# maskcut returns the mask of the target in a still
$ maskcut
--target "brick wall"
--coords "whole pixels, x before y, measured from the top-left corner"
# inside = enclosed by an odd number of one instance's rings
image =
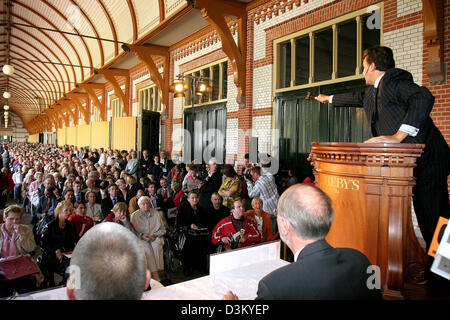
[[[442,47],[442,56],[443,60],[446,64],[447,71],[446,74],[446,84],[431,86],[425,69],[426,63],[430,62],[428,55],[428,45],[423,41],[423,64],[422,68],[423,76],[423,85],[429,88],[432,93],[435,97],[435,103],[431,115],[437,127],[439,128],[448,144],[450,140],[450,84],[449,80],[450,74],[450,50],[449,46],[450,42],[450,0],[442,0],[442,7],[437,10],[440,15],[442,30],[439,30],[440,35],[443,40]],[[450,177],[448,180],[448,185],[450,185]],[[450,193],[450,186],[449,188],[448,187]]]

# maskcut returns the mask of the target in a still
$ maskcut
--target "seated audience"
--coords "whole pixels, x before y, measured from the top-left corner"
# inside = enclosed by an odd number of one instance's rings
[[[170,187],[169,189],[168,183],[166,178],[162,178],[161,180],[160,178],[160,185],[161,187],[157,190],[157,194],[159,194],[163,200],[163,209],[166,211],[170,206],[172,202],[173,205],[173,195],[174,197],[173,191]]]
[[[214,192],[211,196],[211,205],[208,210],[204,211],[206,212],[207,228],[212,232],[216,225],[223,219],[229,217],[231,213],[230,209],[222,204],[222,197],[216,192]]]
[[[138,189],[136,196],[132,197],[130,200],[128,208],[128,215],[130,215],[140,208],[139,207],[137,204],[139,198],[145,195],[145,193],[143,189]]]
[[[244,212],[244,217],[252,221],[257,225],[258,229],[262,236],[262,242],[266,242],[271,240],[273,236],[272,228],[272,224],[270,215],[262,210],[263,205],[263,201],[258,197],[254,197],[251,203],[252,209]]]
[[[186,197],[186,195],[183,190],[182,192],[182,187],[180,183],[177,181],[172,181],[171,187],[173,191],[174,197],[174,203],[177,208],[179,208],[182,202]]]
[[[182,184],[184,177],[184,172],[181,166],[181,165],[176,164],[170,171],[170,173],[167,178],[169,183],[171,184],[174,181],[176,181]]]
[[[158,182],[162,176],[162,171],[163,167],[161,163],[160,162],[160,156],[159,154],[155,154],[153,157],[153,162],[149,165],[148,169],[147,174],[152,176],[153,177],[155,182]]]
[[[163,255],[164,237],[166,230],[165,224],[162,216],[159,211],[152,208],[150,199],[146,196],[139,197],[138,203],[139,209],[132,214],[130,220],[134,227],[139,238],[145,241],[146,245],[150,246],[154,253],[157,271],[162,273],[164,269],[164,259]]]
[[[127,185],[123,179],[117,179],[115,183],[117,186],[119,190],[119,194],[121,195],[124,200],[124,202],[128,205],[129,202],[132,197],[131,193],[128,189],[128,187]]]
[[[72,204],[72,206],[75,202],[74,192],[73,189],[69,188],[68,188],[63,191],[63,199],[61,200],[66,200],[71,202]]]
[[[86,215],[94,220],[95,223],[101,222],[103,220],[103,216],[101,208],[101,206],[97,201],[97,195],[101,195],[100,194],[93,190],[92,191],[88,191],[86,194],[86,201],[87,199],[86,206]]]
[[[277,207],[279,196],[278,190],[275,181],[274,177],[269,173],[264,174],[263,169],[259,166],[255,166],[250,169],[249,173],[251,177],[251,181],[248,179],[246,179],[248,194],[250,198],[258,197],[262,199],[263,203],[263,211],[268,213],[271,217],[272,223],[272,230],[274,234],[277,232],[277,221],[275,215],[275,210]]]
[[[162,196],[159,194],[157,194],[157,187],[156,183],[152,182],[153,183],[150,183],[147,189],[147,194],[146,194],[149,198],[151,202],[152,208],[158,210],[163,210],[164,205],[164,201]]]
[[[82,182],[78,181],[73,181],[75,182],[71,185],[73,186],[74,198],[75,201],[83,202],[85,201],[84,196],[82,193]]]
[[[187,194],[192,191],[193,191],[197,192],[200,186],[201,182],[201,181],[197,176],[198,169],[197,169],[196,165],[192,164],[188,166],[188,172],[184,178],[182,184],[182,189],[185,194]]]
[[[136,233],[136,231],[133,225],[127,216],[127,206],[125,202],[120,202],[115,204],[111,211],[111,212],[106,219],[108,221],[117,223],[125,227],[134,233]]]
[[[12,179],[12,176],[8,173],[8,169],[3,167],[0,171],[0,209],[6,208],[5,207],[9,193],[14,189],[14,183]]]
[[[86,184],[87,188],[82,191],[82,192],[84,196],[84,202],[88,202],[87,195],[88,192],[94,192],[96,196],[96,203],[100,204],[101,202],[101,198],[100,189],[97,187],[96,186],[95,179],[93,178],[89,178],[86,180]]]
[[[54,212],[60,200],[55,197],[54,192],[56,188],[51,185],[45,188],[44,195],[39,198],[39,202],[34,211],[34,215],[31,221],[31,224],[36,225],[40,219],[44,216],[49,216],[53,218]]]
[[[138,183],[136,178],[134,176],[130,175],[128,175],[125,180],[130,194],[128,196],[129,200],[130,199],[135,196],[138,190],[139,189],[141,188],[140,183]]]
[[[74,206],[75,212],[69,216],[68,221],[72,222],[75,225],[77,233],[80,238],[91,228],[94,226],[94,220],[85,213],[87,213],[86,208],[86,204],[80,201],[76,201]]]
[[[261,235],[253,222],[244,218],[244,208],[241,200],[237,200],[232,204],[231,211],[231,215],[228,217],[221,220],[216,226],[213,231],[211,240],[213,245],[217,245],[221,244],[225,250],[236,249],[234,248],[250,246],[261,241]]]
[[[116,184],[110,184],[108,187],[108,194],[101,202],[101,206],[104,219],[105,218],[110,214],[111,210],[116,203],[119,202],[125,202],[123,198],[119,192],[119,190]]]
[[[217,192],[221,195],[223,199],[223,204],[229,208],[231,208],[232,204],[237,200],[241,200],[241,182],[237,174],[232,166],[227,164],[222,167],[222,173],[224,177],[222,184]]]

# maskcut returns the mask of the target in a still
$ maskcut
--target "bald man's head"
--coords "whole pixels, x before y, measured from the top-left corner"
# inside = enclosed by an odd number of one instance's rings
[[[288,220],[294,228],[296,236],[304,240],[316,240],[325,238],[331,226],[333,218],[333,211],[330,198],[321,190],[317,187],[306,184],[296,184],[285,191],[281,196],[278,203],[278,214]]]

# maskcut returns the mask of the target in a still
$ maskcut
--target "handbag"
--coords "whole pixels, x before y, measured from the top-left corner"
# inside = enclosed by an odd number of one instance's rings
[[[0,273],[8,280],[14,280],[26,276],[40,273],[40,270],[35,263],[31,260],[30,256],[26,255],[25,256],[21,256],[7,259],[0,261]]]
[[[204,236],[209,236],[209,230],[207,228],[203,228],[193,229],[192,228],[188,230],[188,234],[195,237]]]

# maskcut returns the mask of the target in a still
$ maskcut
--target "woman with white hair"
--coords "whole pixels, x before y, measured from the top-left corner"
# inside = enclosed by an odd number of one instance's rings
[[[139,209],[134,212],[131,216],[131,222],[135,228],[138,237],[146,242],[150,246],[152,247],[154,253],[157,271],[161,273],[164,269],[164,258],[163,254],[164,236],[166,232],[166,226],[162,217],[159,211],[152,208],[150,197],[145,196],[139,197],[138,203]]]

